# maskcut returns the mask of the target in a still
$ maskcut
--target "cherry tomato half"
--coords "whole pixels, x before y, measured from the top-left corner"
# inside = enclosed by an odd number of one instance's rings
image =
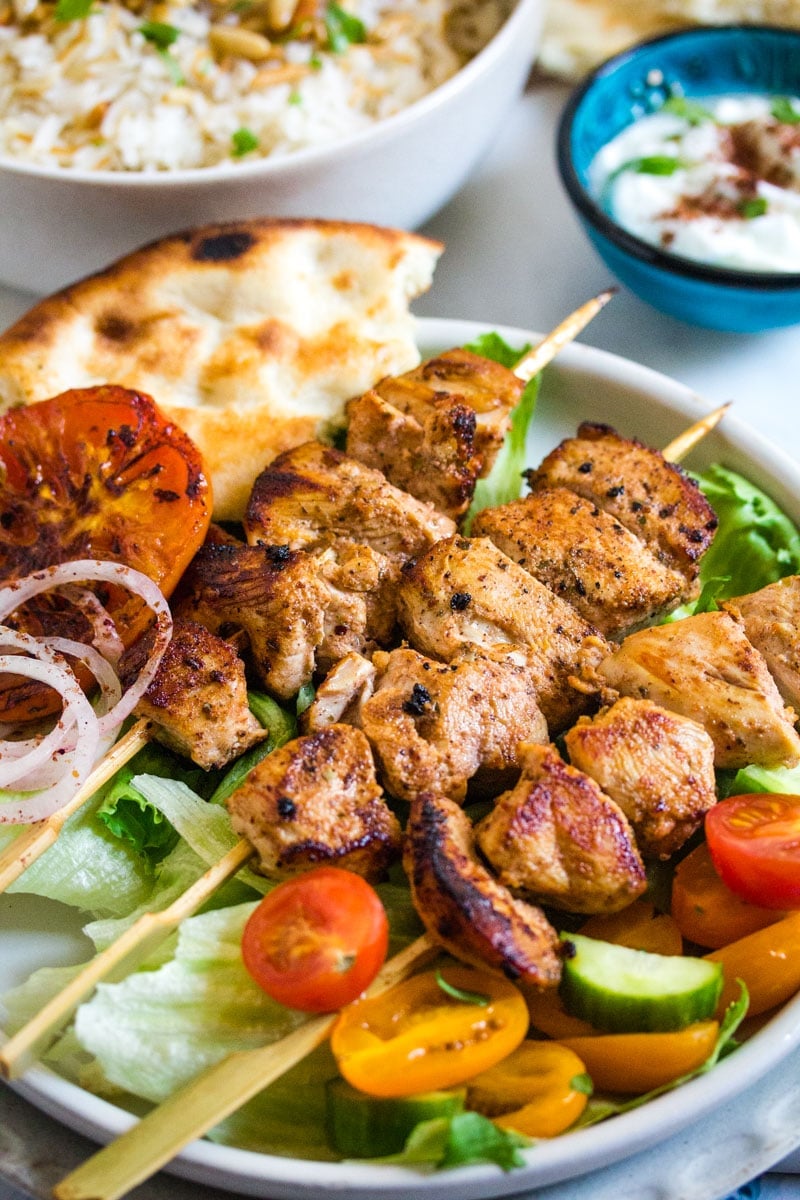
[[[337,867],[323,866],[282,882],[266,895],[249,919],[243,932],[242,949],[244,964],[250,975],[273,999],[291,1008],[309,1012],[331,1012],[351,1002],[361,995],[376,976],[386,957],[388,946],[388,920],[377,892],[361,876]]]
[[[717,804],[705,816],[706,837],[714,866],[727,886],[750,903],[768,908],[787,909],[800,908],[800,796],[765,793],[756,793],[732,797]]]

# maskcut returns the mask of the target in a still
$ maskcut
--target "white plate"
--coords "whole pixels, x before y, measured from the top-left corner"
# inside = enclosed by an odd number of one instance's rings
[[[527,1154],[526,1167],[507,1173],[486,1165],[426,1176],[404,1169],[355,1164],[312,1163],[256,1154],[199,1141],[186,1149],[169,1169],[187,1178],[243,1194],[279,1200],[329,1200],[331,1192],[349,1200],[385,1195],[398,1200],[464,1200],[499,1196],[570,1179],[638,1154],[699,1120],[750,1087],[800,1045],[800,998],[789,1004],[753,1038],[709,1073],[677,1091],[612,1120],[541,1144]],[[694,393],[663,376],[628,361],[580,344],[567,347],[546,373],[532,438],[531,461],[538,461],[559,439],[572,433],[581,419],[601,420],[654,445],[664,445],[709,408]],[[0,902],[0,990],[14,984],[36,966],[75,958],[79,942],[79,923],[63,909],[22,897],[1,897]],[[689,464],[698,469],[717,459],[747,474],[800,522],[800,470],[789,458],[730,415],[694,454]],[[15,1087],[30,1101],[71,1128],[103,1143],[131,1125],[130,1115],[38,1067]],[[429,319],[419,323],[422,354],[470,341],[487,327],[465,322]],[[513,344],[539,340],[537,335],[503,327],[500,331]]]

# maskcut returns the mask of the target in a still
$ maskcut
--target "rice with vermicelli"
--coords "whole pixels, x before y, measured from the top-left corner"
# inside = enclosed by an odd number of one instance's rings
[[[201,167],[287,154],[302,148],[330,144],[408,106],[453,75],[497,31],[512,4],[505,0],[346,0],[341,5],[301,0],[237,0],[196,3],[144,0],[123,5],[112,2],[14,0],[14,9],[0,5],[0,155],[28,162],[91,170],[152,171]],[[270,27],[289,13],[285,29]]]

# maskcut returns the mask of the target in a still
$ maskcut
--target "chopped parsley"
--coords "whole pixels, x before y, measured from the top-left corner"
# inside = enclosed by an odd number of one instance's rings
[[[180,34],[180,30],[173,26],[165,23],[153,21],[148,21],[139,26],[139,31],[144,37],[148,41],[160,50],[166,50],[174,44]]]
[[[330,50],[335,54],[344,54],[351,44],[365,43],[367,37],[365,25],[361,20],[349,13],[337,3],[331,1],[326,7],[324,18]]]
[[[54,17],[57,22],[66,23],[86,18],[92,10],[94,0],[58,0],[54,12]]]
[[[259,139],[252,131],[245,127],[241,127],[232,133],[232,144],[233,142],[232,154],[236,157],[242,157],[259,148]]]
[[[800,123],[800,112],[789,97],[783,96],[773,97],[770,110],[772,116],[779,121],[786,124],[796,124]]]
[[[738,207],[738,211],[743,218],[749,220],[764,215],[768,209],[768,203],[766,197],[754,197],[740,201]]]
[[[441,970],[436,970],[436,982],[443,992],[452,998],[466,1004],[475,1005],[481,1007],[486,1007],[489,1002],[489,997],[482,993],[478,993],[461,989],[449,983],[443,976]]]
[[[714,119],[713,114],[702,105],[683,96],[672,96],[664,102],[660,111],[674,114],[684,119],[691,125],[695,126]]]
[[[169,51],[180,35],[180,30],[174,26],[162,22],[145,21],[138,28],[138,32],[156,49],[175,85],[179,87],[184,86],[185,80],[180,64]]]
[[[626,169],[633,170],[641,174],[664,176],[672,175],[685,164],[679,158],[663,155],[652,155],[635,159],[626,164]]]

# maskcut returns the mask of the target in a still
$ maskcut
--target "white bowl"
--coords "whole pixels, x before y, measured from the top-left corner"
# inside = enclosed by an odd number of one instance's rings
[[[0,159],[0,206],[3,227],[0,242],[0,282],[37,293],[53,291],[164,234],[214,221],[259,216],[319,217],[358,220],[414,230],[455,193],[479,158],[513,100],[522,90],[537,52],[545,0],[518,0],[514,11],[489,44],[458,73],[414,105],[330,147],[302,150],[284,158],[148,175],[107,171],[81,171],[24,164],[7,157]]]
[[[189,1145],[167,1169],[181,1177],[239,1195],[278,1200],[491,1200],[560,1183],[571,1200],[597,1200],[588,1175],[652,1150],[684,1130],[693,1135],[717,1111],[737,1100],[736,1110],[726,1109],[725,1137],[712,1140],[692,1159],[681,1144],[661,1178],[641,1158],[621,1185],[601,1193],[675,1200],[723,1195],[722,1177],[734,1186],[761,1171],[798,1143],[798,1087],[788,1072],[782,1089],[779,1079],[800,1047],[800,999],[798,995],[777,1012],[753,1037],[704,1076],[609,1121],[541,1142],[527,1153],[525,1166],[507,1173],[494,1166],[480,1165],[428,1174],[406,1168],[366,1163],[298,1161],[201,1141]],[[606,420],[621,432],[663,447],[708,409],[689,389],[656,372],[590,346],[575,344],[566,347],[545,373],[531,437],[529,462],[536,462],[563,437],[573,435],[581,420]],[[79,916],[73,911],[23,896],[7,896],[0,907],[0,993],[23,980],[36,966],[74,961],[79,951]],[[720,460],[767,491],[796,522],[800,522],[800,466],[742,422],[730,416],[694,450],[686,466],[699,471]],[[71,1129],[104,1143],[134,1124],[131,1115],[38,1066],[13,1086],[21,1095]],[[539,340],[540,334],[474,322],[421,319],[418,340],[423,357],[469,342],[494,327],[515,347]],[[769,1072],[781,1098],[763,1109],[750,1106],[747,1095]]]

